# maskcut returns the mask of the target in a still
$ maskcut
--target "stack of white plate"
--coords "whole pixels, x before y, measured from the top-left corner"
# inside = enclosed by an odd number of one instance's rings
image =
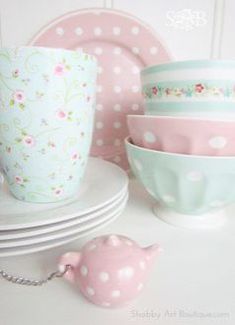
[[[75,198],[58,203],[44,204],[36,204],[28,203],[16,200],[9,192],[5,183],[0,190],[0,257],[7,256],[24,254],[47,249],[65,244],[73,240],[80,238],[98,230],[117,218],[123,211],[127,202],[128,196],[128,178],[125,172],[117,166],[106,161],[94,158],[90,158],[87,168],[86,174],[79,192]]]

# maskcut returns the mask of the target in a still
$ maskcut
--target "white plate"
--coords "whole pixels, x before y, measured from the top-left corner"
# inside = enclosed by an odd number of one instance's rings
[[[73,226],[82,225],[88,221],[110,212],[123,202],[124,198],[128,195],[128,190],[124,189],[126,190],[115,200],[103,208],[96,211],[92,213],[83,215],[76,218],[70,219],[67,221],[63,221],[61,222],[43,226],[30,228],[21,229],[9,231],[0,231],[0,243],[3,241],[14,240],[22,238],[26,238],[45,234],[49,233],[68,228]]]
[[[97,226],[95,226],[87,230],[80,232],[75,235],[71,235],[62,239],[53,240],[44,244],[39,244],[28,246],[23,246],[15,248],[4,249],[0,250],[0,258],[5,257],[20,255],[28,254],[45,250],[64,245],[72,241],[82,238],[91,234],[101,229],[117,219],[121,214],[126,206],[124,205],[121,210],[107,220],[101,223]]]
[[[28,246],[36,244],[44,243],[53,240],[58,239],[62,239],[76,234],[83,231],[88,230],[91,228],[95,227],[109,219],[113,217],[118,213],[123,210],[126,204],[128,199],[128,195],[126,195],[123,199],[121,203],[119,203],[116,207],[111,210],[113,211],[109,211],[94,219],[84,223],[84,224],[74,226],[44,235],[35,236],[27,238],[19,239],[20,240],[2,241],[0,244],[0,251],[4,248],[20,247],[24,246]]]
[[[85,176],[80,190],[78,194],[75,198],[58,203],[42,204],[35,204],[19,201],[13,197],[8,191],[5,185],[1,187],[0,194],[0,230],[11,230],[41,226],[75,218],[95,211],[114,201],[124,190],[128,185],[128,176],[122,169],[115,165],[103,160],[94,158],[90,158],[88,164]]]

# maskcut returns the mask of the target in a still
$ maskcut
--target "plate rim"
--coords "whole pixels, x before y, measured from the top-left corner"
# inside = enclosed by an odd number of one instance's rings
[[[77,233],[88,230],[92,227],[96,227],[97,226],[104,221],[108,220],[109,219],[114,215],[123,209],[128,199],[128,195],[126,195],[123,199],[123,201],[115,207],[113,211],[110,211],[106,213],[102,214],[98,217],[96,218],[99,220],[91,220],[93,221],[87,223],[81,227],[81,225],[78,225],[74,227],[70,227],[73,229],[65,229],[65,231],[61,230],[59,233],[57,232],[54,233],[54,238],[50,238],[51,236],[47,234],[44,236],[39,237],[39,236],[32,237],[25,239],[23,238],[19,240],[15,240],[7,241],[0,243],[0,251],[3,249],[15,248],[17,247],[28,246],[36,244],[39,244],[47,242],[54,240],[59,240],[64,238],[65,237],[74,235]]]
[[[147,22],[146,22],[140,18],[130,13],[123,10],[111,9],[106,8],[92,7],[94,8],[79,9],[73,10],[66,13],[55,18],[50,20],[49,22],[44,24],[30,39],[27,43],[27,45],[34,45],[34,44],[40,36],[41,37],[44,32],[55,25],[56,24],[66,19],[77,15],[88,14],[96,14],[98,15],[103,13],[107,13],[107,14],[119,16],[130,19],[137,22],[137,23],[141,25],[150,32],[153,36],[157,38],[164,48],[168,56],[170,62],[175,60],[175,58],[169,49],[166,43],[157,31]]]
[[[103,207],[107,204],[108,204],[117,198],[128,186],[129,181],[127,173],[121,168],[113,163],[95,157],[91,157],[88,159],[94,161],[107,165],[109,165],[110,168],[112,168],[116,169],[119,173],[119,178],[123,178],[123,184],[121,189],[114,195],[110,198],[105,201],[105,203],[99,204],[92,208],[86,208],[83,213],[78,215],[74,212],[67,215],[63,214],[62,216],[51,219],[46,219],[40,222],[40,225],[35,219],[33,222],[31,221],[26,224],[25,223],[21,224],[13,225],[14,224],[6,225],[0,225],[0,229],[1,231],[10,230],[15,230],[25,228],[23,229],[39,226],[47,225],[51,224],[65,220],[76,218],[76,217],[91,213],[93,210],[93,212]],[[69,206],[75,203],[78,199],[75,200],[64,205],[57,207],[59,208],[50,209],[51,211],[55,211],[65,207],[67,205]],[[42,211],[37,212],[41,214],[46,213],[47,209]],[[86,173],[87,171],[89,169],[86,169]]]
[[[99,226],[93,227],[85,232],[85,233],[75,235],[72,237],[68,237],[63,241],[57,241],[56,243],[39,247],[32,247],[35,245],[31,245],[31,248],[32,249],[26,248],[21,250],[17,250],[10,252],[5,252],[5,253],[0,251],[0,258],[10,257],[15,256],[24,255],[28,255],[33,253],[40,252],[48,250],[65,245],[71,242],[82,238],[90,235],[96,231],[98,231],[107,226],[111,223],[113,222],[121,215],[125,208],[125,204],[123,208],[123,209],[112,218],[101,224]]]
[[[19,232],[15,238],[13,233],[11,233],[12,231],[11,230],[9,234],[4,234],[5,231],[1,231],[0,232],[0,243],[6,241],[10,241],[22,239],[26,239],[30,237],[35,237],[52,233],[60,230],[69,228],[73,226],[76,226],[81,225],[98,217],[104,214],[109,212],[112,208],[115,208],[118,204],[123,202],[123,200],[128,194],[128,190],[125,190],[118,198],[106,206],[104,208],[94,212],[87,216],[87,217],[92,216],[92,218],[88,218],[81,216],[80,218],[79,216],[75,218],[68,220],[63,221],[58,223],[42,226],[30,228],[24,228],[16,230],[12,230],[18,232]],[[46,230],[41,233],[38,232],[38,228],[43,228]],[[79,219],[84,219],[82,218],[87,218],[83,221],[79,221]],[[48,230],[48,226],[50,227]],[[3,233],[2,235],[1,232]]]

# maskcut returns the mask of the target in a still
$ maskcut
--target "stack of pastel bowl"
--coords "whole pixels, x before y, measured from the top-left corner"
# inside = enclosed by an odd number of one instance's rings
[[[142,86],[145,103],[146,115],[138,116],[128,116],[128,121],[130,136],[126,141],[126,145],[129,161],[134,173],[147,190],[157,201],[154,211],[159,217],[169,223],[186,227],[197,227],[202,228],[222,225],[226,219],[224,207],[235,201],[235,61],[207,61],[193,61],[177,62],[149,67],[141,71]]]

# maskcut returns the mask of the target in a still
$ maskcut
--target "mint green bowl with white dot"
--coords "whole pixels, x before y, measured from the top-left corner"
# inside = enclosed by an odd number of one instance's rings
[[[224,207],[229,204],[235,202],[235,157],[219,157],[199,156],[169,153],[147,149],[133,145],[128,137],[125,142],[129,162],[134,173],[137,178],[156,201],[156,205],[153,210],[157,216],[167,222],[178,226],[194,228],[202,228],[220,226],[226,222],[226,217]]]
[[[235,116],[235,60],[196,60],[192,61],[185,61],[173,62],[147,67],[141,71],[142,92],[144,97],[146,115],[153,115],[182,116],[193,116],[217,118]]]

